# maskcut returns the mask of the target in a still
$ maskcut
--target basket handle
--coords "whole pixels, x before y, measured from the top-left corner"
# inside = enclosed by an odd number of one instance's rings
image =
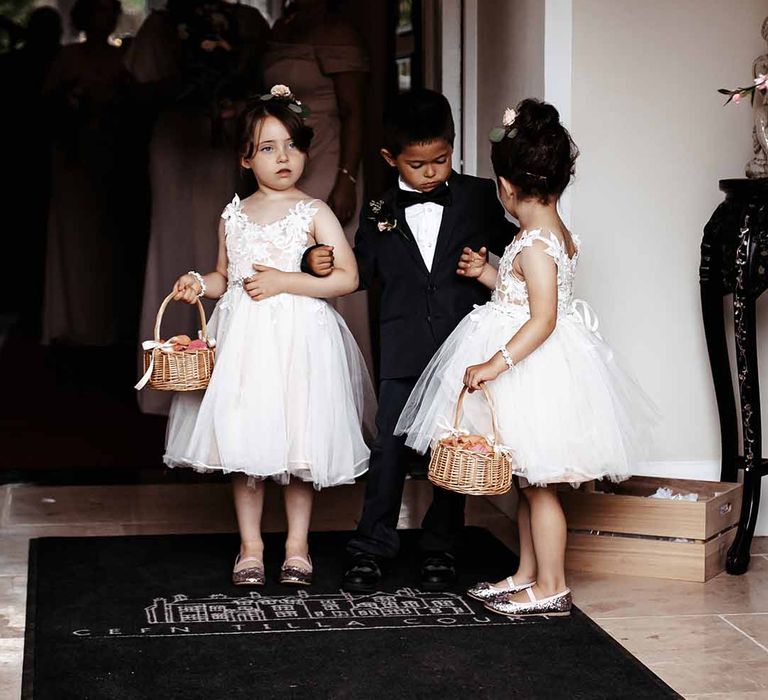
[[[494,444],[499,444],[499,439],[495,409],[491,396],[484,381],[479,385],[482,390],[490,409],[493,432]],[[460,427],[463,403],[469,387],[463,386],[458,399],[454,419],[454,428],[457,432]]]
[[[161,323],[166,307],[173,298],[176,292],[172,291],[163,301],[157,313],[154,329],[154,339],[158,344],[160,340],[160,329]],[[208,337],[207,331],[206,314],[203,306],[198,298],[196,301],[200,319],[202,335],[202,340],[207,341]]]

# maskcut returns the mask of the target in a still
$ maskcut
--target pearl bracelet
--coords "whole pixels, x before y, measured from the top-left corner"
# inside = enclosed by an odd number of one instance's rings
[[[201,288],[200,292],[197,295],[198,299],[204,296],[206,292],[207,288],[203,277],[200,273],[193,270],[189,270],[187,274],[193,276],[199,284]]]
[[[516,366],[506,346],[503,345],[498,349],[509,369],[512,369]]]
[[[349,170],[345,167],[340,167],[338,171],[342,173],[353,183],[351,184],[356,184],[357,182],[357,178],[353,176]]]

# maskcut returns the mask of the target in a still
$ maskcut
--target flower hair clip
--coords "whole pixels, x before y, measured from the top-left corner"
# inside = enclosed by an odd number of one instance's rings
[[[517,115],[514,109],[507,107],[504,112],[502,120],[502,126],[493,128],[488,136],[491,142],[496,143],[500,142],[504,137],[512,138],[516,135],[517,131],[514,127],[514,123],[516,119]]]
[[[269,93],[263,94],[258,98],[262,101],[269,101],[274,99],[288,103],[287,107],[304,118],[308,117],[310,113],[309,108],[296,98],[288,86],[280,84],[276,84],[271,89]]]

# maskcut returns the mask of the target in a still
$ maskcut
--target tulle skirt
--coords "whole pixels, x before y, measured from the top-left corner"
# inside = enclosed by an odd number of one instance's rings
[[[170,412],[164,462],[171,467],[184,466],[203,471],[242,472],[256,479],[271,478],[285,485],[292,476],[312,483],[318,488],[350,483],[368,469],[369,451],[362,432],[373,428],[376,400],[362,354],[341,316],[324,300],[284,294],[255,303],[238,287],[232,287],[219,302],[209,324],[209,332],[217,339],[217,355],[213,375],[206,392],[177,393]]]
[[[575,485],[602,477],[617,481],[631,477],[636,464],[646,457],[658,416],[655,406],[631,376],[619,366],[612,350],[573,307],[570,313],[559,316],[555,331],[539,348],[488,385],[497,414],[500,448],[510,451],[514,473],[533,485],[567,482]],[[486,361],[528,321],[527,309],[489,302],[467,315],[436,353],[417,383],[399,419],[394,433],[407,435],[406,444],[422,453],[450,431],[466,367]],[[482,435],[492,435],[490,412],[482,391],[465,396],[461,428]]]

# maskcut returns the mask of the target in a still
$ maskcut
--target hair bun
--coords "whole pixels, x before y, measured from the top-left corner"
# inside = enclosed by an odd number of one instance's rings
[[[552,196],[560,196],[569,184],[574,173],[574,164],[579,152],[568,131],[562,123],[557,109],[552,105],[532,98],[522,100],[517,106],[516,113],[509,109],[502,121],[504,128],[498,127],[491,132],[491,159],[495,174],[504,178],[519,189],[518,195],[521,199],[534,198],[545,204],[551,201]]]
[[[539,133],[543,131],[547,131],[560,125],[560,116],[558,110],[552,105],[532,98],[528,98],[519,103],[517,110],[517,116],[515,120],[515,127],[519,130],[523,130],[532,133]]]

